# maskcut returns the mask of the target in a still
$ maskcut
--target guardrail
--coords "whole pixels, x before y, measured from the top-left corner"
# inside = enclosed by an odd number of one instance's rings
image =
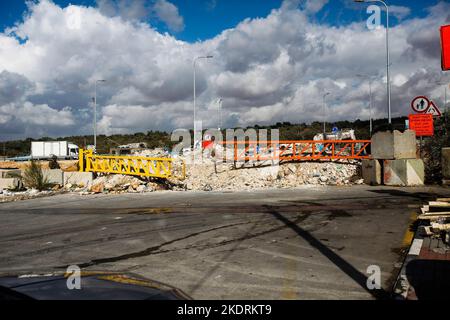
[[[234,161],[260,161],[273,160],[288,161],[327,160],[350,159],[355,159],[359,160],[371,158],[369,150],[371,142],[370,140],[338,140],[334,141],[328,140],[319,141],[313,140],[301,140],[299,141],[232,141],[222,142],[223,146],[228,150],[232,148]]]
[[[93,154],[92,150],[86,150],[80,149],[79,154],[79,167],[81,172],[91,172],[117,174],[130,175],[145,177],[164,178],[174,178],[185,179],[185,163],[181,159],[181,175],[178,177],[174,175],[174,160],[171,158],[154,158],[135,156],[123,156],[97,155]]]

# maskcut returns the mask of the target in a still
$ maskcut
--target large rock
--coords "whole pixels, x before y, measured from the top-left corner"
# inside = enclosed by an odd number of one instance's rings
[[[395,130],[392,132],[388,131],[384,132],[379,132],[373,135],[372,139],[371,148],[372,157],[375,159],[379,159],[383,160],[388,159],[392,160],[397,159],[417,159],[416,142],[416,138],[415,131],[411,130],[406,130],[403,134],[399,131]]]
[[[93,178],[93,173],[89,172],[64,172],[63,176],[64,180],[64,185],[70,184],[75,185],[83,185],[84,187],[88,187],[92,186]]]
[[[368,160],[362,160],[362,176],[365,184],[372,185],[381,185],[382,183],[382,167],[380,161],[376,159],[372,159]]]
[[[420,159],[403,159],[399,160],[384,160],[384,168],[383,181],[385,185],[394,186],[419,186],[424,185],[425,174],[424,171],[424,162]]]

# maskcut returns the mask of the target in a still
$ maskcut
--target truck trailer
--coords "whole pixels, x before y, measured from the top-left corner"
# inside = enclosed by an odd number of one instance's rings
[[[43,160],[50,159],[54,157],[61,159],[71,160],[72,159],[78,159],[79,150],[78,146],[67,141],[38,141],[32,142],[31,149],[31,158],[37,160]]]

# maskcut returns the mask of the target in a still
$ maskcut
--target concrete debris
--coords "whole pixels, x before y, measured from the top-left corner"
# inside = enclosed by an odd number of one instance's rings
[[[182,182],[182,186],[175,187],[175,189],[180,189],[202,191],[216,191],[227,190],[232,191],[249,190],[273,188],[290,188],[305,185],[338,185],[363,184],[363,180],[361,176],[361,167],[359,162],[352,163],[322,162],[306,162],[304,163],[296,163],[282,164],[279,166],[255,167],[234,169],[228,164],[221,164],[217,166],[217,175],[213,163],[206,163],[195,165],[189,165],[186,170],[187,178]]]
[[[158,190],[157,182],[150,182],[140,179],[136,177],[123,175],[103,175],[94,180],[91,188],[89,188],[88,192],[93,193],[122,193],[126,192],[133,193],[137,193],[152,192]]]
[[[174,172],[174,178],[166,180],[148,179],[138,177],[115,174],[101,174],[93,180],[92,173],[64,172],[64,176],[69,175],[74,176],[69,179],[64,178],[63,184],[58,180],[49,192],[72,192],[84,195],[108,193],[108,194],[125,193],[142,193],[166,190],[184,191],[188,190],[201,191],[237,191],[276,188],[290,188],[308,185],[327,185],[342,186],[354,184],[363,184],[360,161],[352,160],[329,162],[315,162],[285,163],[275,167],[269,163],[263,163],[263,165],[237,164],[236,168],[234,164],[222,163],[216,164],[211,157],[207,158],[200,164],[195,165],[189,164],[186,168],[186,179],[180,180],[179,178],[182,174],[180,165],[179,172]],[[151,150],[150,149],[140,150],[132,155],[143,157],[160,158],[171,157],[168,151],[160,148]],[[16,194],[23,196],[19,193],[12,193],[4,188],[0,192],[0,199],[5,199],[5,195]],[[24,191],[28,197],[37,196],[41,194],[35,190]],[[83,175],[89,174],[89,179],[85,180]],[[176,158],[175,162],[181,160],[182,156]]]
[[[30,189],[30,190],[15,192],[17,191],[1,190],[0,191],[0,203],[12,202],[31,199],[50,196],[60,194],[64,192],[62,190],[56,191],[51,190],[47,191],[39,191],[34,189]]]
[[[161,148],[158,148],[154,149],[150,149],[142,150],[138,151],[133,154],[135,156],[145,157],[154,158],[169,158],[170,156],[169,152]]]

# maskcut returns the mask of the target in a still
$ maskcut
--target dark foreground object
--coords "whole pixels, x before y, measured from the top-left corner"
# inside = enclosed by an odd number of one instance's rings
[[[70,290],[67,285],[68,281],[72,283],[68,276],[62,273],[59,274],[39,275],[7,276],[0,279],[0,300],[185,300],[190,299],[187,295],[175,288],[157,282],[132,275],[113,273],[91,272],[89,273],[82,273],[80,279],[80,289],[74,289]]]

